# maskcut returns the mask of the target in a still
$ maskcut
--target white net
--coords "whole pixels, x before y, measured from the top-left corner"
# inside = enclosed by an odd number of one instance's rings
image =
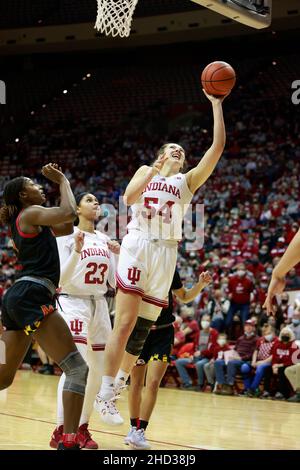
[[[106,36],[111,35],[114,37],[118,36],[123,37],[128,37],[130,34],[132,19],[135,8],[139,0],[97,0],[98,4],[98,9],[95,27],[97,30],[105,34]]]

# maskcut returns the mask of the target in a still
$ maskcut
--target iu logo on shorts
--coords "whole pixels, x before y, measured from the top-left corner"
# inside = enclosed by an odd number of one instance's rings
[[[128,268],[128,278],[132,285],[135,285],[140,279],[141,270],[135,267],[131,267],[133,268]]]
[[[82,328],[83,322],[77,319],[70,321],[70,328],[72,332],[76,335],[78,335],[82,332]]]

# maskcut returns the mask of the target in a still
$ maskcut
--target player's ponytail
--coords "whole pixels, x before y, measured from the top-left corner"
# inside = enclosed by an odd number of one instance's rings
[[[21,176],[14,179],[7,183],[4,189],[3,195],[3,199],[4,203],[0,210],[0,224],[6,225],[10,225],[12,221],[18,214],[22,208],[22,205],[19,197],[19,193],[23,190],[26,182],[26,178]]]

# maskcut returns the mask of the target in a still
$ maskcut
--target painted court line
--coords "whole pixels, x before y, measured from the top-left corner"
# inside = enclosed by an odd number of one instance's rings
[[[204,450],[210,450],[209,446],[204,447],[187,445],[186,446],[175,443],[162,441],[153,440],[149,439],[150,442],[162,445],[174,446],[179,447],[183,449]],[[37,418],[26,417],[26,416],[12,414],[8,413],[0,412],[0,415],[12,417],[27,420],[38,422],[55,425],[55,423],[51,421],[41,419]],[[104,434],[108,435],[122,437],[124,439],[125,435],[119,433],[115,433],[107,431],[102,431],[94,429],[91,429],[92,432],[96,432],[100,434]],[[219,448],[210,448],[212,449],[216,449],[217,450]]]

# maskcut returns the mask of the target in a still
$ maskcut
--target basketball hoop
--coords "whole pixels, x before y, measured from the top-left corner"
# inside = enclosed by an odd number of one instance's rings
[[[132,19],[135,8],[139,0],[97,0],[98,4],[98,9],[95,27],[99,31],[107,36],[111,35],[114,37],[118,36],[123,37],[128,37],[130,34]]]

